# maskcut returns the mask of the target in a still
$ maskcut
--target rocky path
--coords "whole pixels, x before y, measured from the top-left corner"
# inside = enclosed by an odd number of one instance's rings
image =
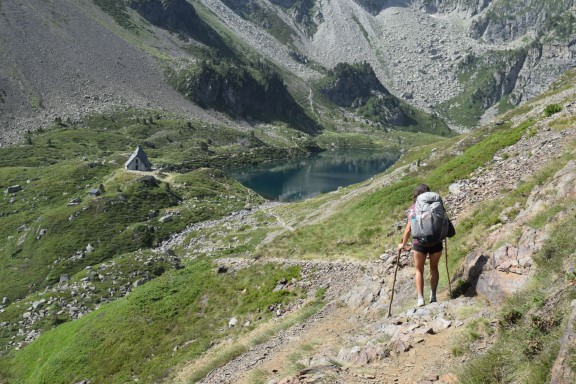
[[[489,317],[490,311],[482,307],[482,301],[473,297],[448,301],[445,294],[440,295],[440,302],[414,309],[412,299],[412,270],[406,254],[402,259],[392,317],[386,317],[391,286],[389,262],[365,263],[316,262],[288,260],[266,260],[286,264],[302,265],[303,280],[326,286],[327,305],[304,322],[293,326],[213,371],[200,382],[205,383],[250,383],[254,382],[277,383],[416,383],[425,382],[452,383],[454,368],[465,359],[452,357],[449,347],[457,341],[463,325],[472,318]],[[218,260],[232,269],[248,265],[253,260],[222,259]],[[178,382],[185,382],[192,365],[179,372]],[[479,348],[485,348],[489,340],[483,340]]]

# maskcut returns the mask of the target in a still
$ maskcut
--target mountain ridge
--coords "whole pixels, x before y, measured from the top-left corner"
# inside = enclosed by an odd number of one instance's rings
[[[482,104],[495,105],[493,101],[512,95],[507,102],[514,104],[534,96],[574,63],[574,50],[569,37],[574,34],[568,27],[573,2],[565,1],[551,8],[536,0],[527,1],[526,14],[544,7],[550,12],[556,12],[554,22],[542,19],[499,42],[492,43],[470,33],[466,26],[474,20],[496,20],[492,8],[508,10],[500,1],[467,3],[457,2],[373,2],[380,10],[375,17],[354,1],[318,3],[313,6],[306,2],[270,3],[266,1],[253,1],[251,6],[230,4],[231,8],[216,0],[188,3],[187,10],[197,8],[205,26],[202,33],[183,38],[146,24],[131,7],[119,13],[129,18],[127,30],[117,26],[100,11],[118,12],[102,3],[103,9],[85,0],[66,7],[55,4],[45,4],[36,8],[16,7],[9,1],[3,2],[3,50],[10,53],[2,66],[3,97],[2,110],[3,134],[11,136],[9,142],[16,143],[26,130],[44,128],[57,117],[74,118],[127,103],[141,108],[150,104],[214,122],[220,121],[232,126],[240,124],[187,102],[167,85],[162,73],[164,65],[178,67],[181,61],[193,62],[199,59],[197,51],[225,45],[272,61],[292,89],[303,87],[297,84],[318,80],[324,72],[343,62],[353,63],[364,61],[370,63],[382,84],[392,93],[419,108],[441,114],[455,129],[467,129],[477,124],[486,106],[479,108],[473,120],[467,121],[457,117],[463,113],[458,106],[472,101],[459,97],[468,85],[460,80],[459,68],[467,62],[469,53],[482,58],[489,50],[501,51],[521,46],[528,47],[531,41],[543,41],[530,50],[524,65],[500,76],[518,79],[502,94],[490,95]],[[182,2],[171,2],[169,8],[149,7],[146,16],[160,20],[155,13],[168,11]],[[316,19],[313,26],[303,23],[298,9],[307,9],[308,20]],[[133,1],[132,7],[150,6],[158,2]],[[170,16],[172,25],[184,26],[178,15]],[[97,49],[90,37],[106,36]],[[43,60],[28,59],[29,52],[39,52]],[[27,19],[33,20],[42,28],[29,29]],[[30,31],[43,29],[52,35],[41,36]],[[311,97],[319,106],[324,103],[311,91]],[[91,29],[81,34],[79,24]],[[402,34],[402,28],[412,29],[412,34]],[[93,46],[98,56],[85,48]],[[329,110],[335,106],[323,105]]]

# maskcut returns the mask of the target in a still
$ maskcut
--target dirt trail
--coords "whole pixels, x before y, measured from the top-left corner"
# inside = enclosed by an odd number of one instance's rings
[[[317,377],[324,376],[320,382],[345,383],[412,383],[430,378],[445,377],[453,372],[454,367],[462,361],[453,357],[447,351],[447,347],[460,329],[452,328],[445,332],[437,335],[422,334],[420,341],[409,351],[394,357],[390,357],[375,363],[363,366],[345,366],[337,371],[327,370],[323,376],[319,367]],[[279,381],[295,375],[294,370],[303,367],[312,358],[305,356],[314,350],[327,357],[338,355],[340,345],[347,340],[355,337],[358,332],[358,325],[366,322],[365,314],[345,308],[340,308],[331,314],[331,321],[324,321],[316,324],[306,331],[295,337],[287,343],[268,360],[260,364],[258,368],[241,373],[233,382],[240,384],[248,384],[260,381],[265,382]]]
[[[426,382],[455,383],[455,371],[466,358],[453,356],[450,351],[465,328],[463,325],[478,313],[489,318],[490,313],[481,300],[474,298],[464,298],[448,300],[444,291],[439,297],[440,302],[416,309],[411,306],[413,300],[394,301],[393,317],[386,318],[387,311],[370,309],[371,303],[355,309],[345,303],[346,294],[332,301],[318,313],[304,322],[279,333],[264,344],[253,347],[247,352],[211,372],[200,383],[239,384],[262,383],[339,383],[343,384],[372,383],[421,383]],[[362,360],[364,352],[377,345],[388,345],[387,355],[367,362]],[[402,281],[398,283],[400,291],[412,289],[411,267],[404,270]],[[361,279],[351,282],[350,287],[362,284]],[[186,373],[182,372],[179,382],[185,382]],[[357,351],[359,358],[348,358]]]
[[[399,270],[393,309],[391,318],[387,318],[387,307],[378,306],[380,299],[387,300],[392,283],[389,270],[382,261],[374,263],[283,260],[277,259],[265,261],[286,264],[298,264],[303,268],[304,278],[320,286],[329,286],[326,295],[327,305],[306,320],[280,332],[265,342],[251,347],[244,353],[212,371],[200,383],[239,383],[419,383],[425,380],[441,383],[453,383],[454,371],[463,360],[452,356],[450,349],[463,329],[463,325],[479,313],[485,317],[490,317],[490,312],[479,298],[447,299],[447,292],[439,292],[439,302],[414,309],[412,269],[405,256]],[[231,258],[218,261],[234,270],[259,261]],[[175,381],[185,383],[194,371],[196,365],[189,365],[177,374]],[[370,347],[384,346],[385,353],[378,356],[370,355]],[[209,351],[203,358],[208,361],[212,358]]]

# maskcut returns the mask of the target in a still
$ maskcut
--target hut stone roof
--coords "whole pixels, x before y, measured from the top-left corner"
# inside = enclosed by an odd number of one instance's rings
[[[141,163],[148,169],[152,169],[152,165],[148,159],[147,155],[139,144],[137,148],[136,148],[136,149],[125,163],[125,168],[128,168],[129,164],[136,158],[138,158]]]

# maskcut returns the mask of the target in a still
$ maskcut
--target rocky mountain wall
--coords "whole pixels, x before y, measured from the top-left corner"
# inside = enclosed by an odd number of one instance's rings
[[[57,116],[74,118],[120,105],[150,106],[184,112],[192,117],[215,120],[219,118],[188,101],[172,89],[165,80],[162,65],[180,66],[180,60],[190,62],[198,58],[198,50],[216,51],[223,57],[232,58],[242,49],[280,68],[289,89],[304,90],[339,63],[369,62],[379,80],[390,93],[425,111],[433,111],[439,104],[454,102],[466,89],[459,79],[459,69],[470,56],[481,57],[489,52],[525,49],[529,52],[522,67],[515,61],[505,66],[509,71],[495,73],[493,92],[482,95],[484,108],[493,106],[502,95],[511,94],[514,103],[523,101],[540,93],[560,74],[576,64],[574,42],[576,31],[572,17],[562,17],[576,4],[576,0],[524,0],[513,2],[498,0],[230,0],[201,0],[194,2],[183,0],[128,0],[125,13],[130,29],[117,23],[105,2],[90,0],[51,2],[36,0],[22,4],[14,0],[3,0],[0,4],[0,121],[4,127],[0,141],[16,142],[26,130],[48,125]],[[212,16],[204,20],[194,10],[199,7]],[[151,52],[162,58],[161,64]],[[225,36],[234,36],[234,43]],[[228,29],[221,35],[220,28]]]
[[[566,45],[552,43],[529,49],[527,52],[525,61],[518,74],[516,84],[512,93],[514,98],[520,101],[527,100],[536,96],[543,92],[547,89],[547,85],[552,83],[560,74],[573,67],[576,63],[576,42]]]
[[[490,43],[499,43],[508,42],[520,38],[529,33],[539,33],[546,25],[551,18],[568,10],[576,4],[575,0],[564,0],[553,2],[541,0],[523,0],[510,2],[495,1],[490,9],[472,22],[469,29],[471,36],[478,39],[482,39]]]
[[[332,72],[334,77],[333,81],[329,84],[323,87],[322,91],[328,98],[341,107],[354,108],[361,108],[371,104],[370,110],[373,114],[378,115],[378,119],[387,124],[401,126],[405,126],[414,123],[400,104],[399,99],[392,95],[380,82],[372,69],[368,63],[364,63],[351,65],[340,62]]]
[[[184,0],[175,0],[165,1],[157,0],[132,0],[128,5],[139,12],[142,16],[153,24],[175,31],[184,30],[193,30],[193,24],[199,22],[197,14],[191,4]]]
[[[465,18],[470,18],[484,11],[490,4],[494,0],[412,0],[413,5],[429,13],[455,13]]]

